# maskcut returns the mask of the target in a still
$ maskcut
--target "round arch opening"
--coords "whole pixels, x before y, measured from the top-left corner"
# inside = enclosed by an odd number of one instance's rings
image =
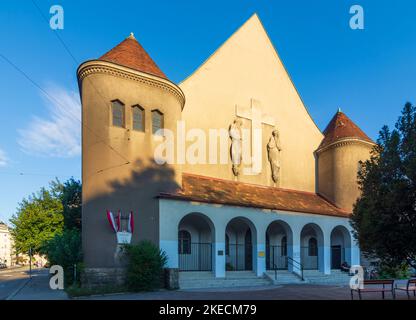
[[[278,220],[271,222],[266,230],[266,270],[288,270],[288,256],[290,259],[293,255],[293,233],[289,225],[285,222],[281,220]]]
[[[178,226],[178,245],[179,271],[212,271],[213,267],[213,243],[215,232],[214,226],[211,220],[206,216],[200,213],[190,213],[182,218]]]
[[[255,256],[254,251],[256,246],[257,232],[255,226],[249,219],[242,217],[236,217],[229,221],[226,227],[225,235],[226,243],[225,249],[226,259],[226,271],[233,271],[254,270]]]
[[[321,228],[317,225],[312,223],[306,225],[302,228],[301,235],[301,263],[305,270],[319,270],[323,262],[323,232]]]
[[[332,229],[330,240],[331,242],[331,269],[341,269],[341,266],[344,264],[351,266],[351,234],[345,226],[337,226]]]

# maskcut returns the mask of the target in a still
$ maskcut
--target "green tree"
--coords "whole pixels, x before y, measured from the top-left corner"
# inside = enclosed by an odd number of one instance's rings
[[[80,181],[71,178],[63,183],[62,191],[60,197],[63,205],[64,225],[65,229],[76,229],[81,230],[81,223],[82,201],[82,187]]]
[[[409,266],[416,267],[416,121],[416,108],[410,103],[406,103],[398,120],[394,130],[390,131],[385,125],[380,132],[376,147],[372,151],[370,159],[364,162],[358,176],[358,181],[362,194],[354,206],[351,224],[354,229],[354,235],[364,253],[381,259],[383,265],[388,266],[392,269],[402,266],[404,262]]]
[[[38,253],[43,244],[54,237],[56,233],[61,233],[63,229],[63,204],[57,196],[60,192],[61,185],[58,180],[50,183],[50,189],[43,188],[38,192],[33,194],[19,204],[17,211],[10,220],[13,227],[11,232],[14,237],[16,253],[27,253],[31,247],[34,254]]]
[[[79,230],[75,228],[64,230],[62,234],[55,234],[55,236],[44,244],[41,249],[41,253],[46,255],[51,265],[59,265],[63,267],[65,276],[64,280],[66,285],[70,285],[74,283],[74,269],[76,265],[77,276],[82,269],[81,260],[82,262],[82,257],[81,238]]]

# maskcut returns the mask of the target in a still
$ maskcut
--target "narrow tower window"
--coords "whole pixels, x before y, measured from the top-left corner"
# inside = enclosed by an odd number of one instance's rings
[[[159,110],[153,110],[152,113],[152,133],[155,134],[156,134],[159,129],[163,129],[164,124],[164,120],[163,115]]]
[[[136,105],[132,107],[133,130],[137,131],[141,131],[144,132],[145,130],[144,113],[144,109],[138,105]]]
[[[115,100],[113,101],[112,102],[112,125],[118,127],[124,127],[124,106],[119,100]]]

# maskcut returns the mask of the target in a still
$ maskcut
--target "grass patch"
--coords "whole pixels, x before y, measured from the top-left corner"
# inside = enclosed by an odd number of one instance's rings
[[[126,286],[120,286],[110,285],[93,288],[87,288],[81,287],[77,285],[74,285],[69,287],[65,290],[67,293],[71,298],[76,297],[107,294],[116,293],[120,293],[129,292],[129,291]]]

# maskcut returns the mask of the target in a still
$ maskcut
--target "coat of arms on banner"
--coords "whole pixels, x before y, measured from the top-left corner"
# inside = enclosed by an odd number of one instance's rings
[[[134,221],[133,212],[131,211],[127,217],[123,217],[121,211],[119,210],[115,218],[111,211],[107,210],[107,218],[111,227],[116,234],[117,240],[117,244],[130,244],[133,231],[134,231]]]

